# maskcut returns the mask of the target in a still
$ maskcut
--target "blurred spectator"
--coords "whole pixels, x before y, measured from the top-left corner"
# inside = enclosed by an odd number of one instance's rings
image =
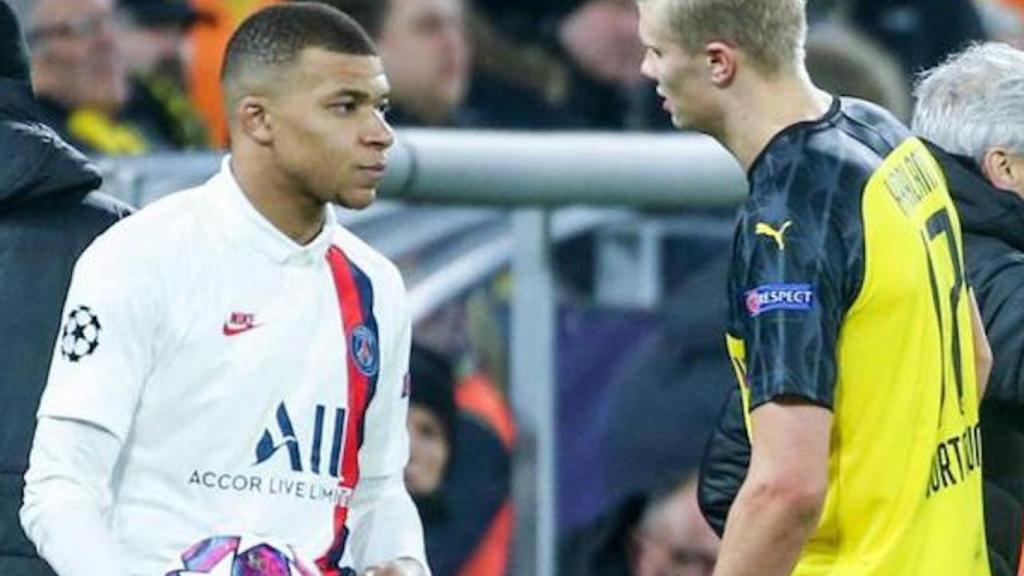
[[[845,24],[837,23],[825,23],[812,27],[806,42],[806,65],[811,78],[817,86],[835,95],[857,97],[881,105],[903,121],[910,120],[910,95],[909,84],[899,63],[887,52],[868,37]]]
[[[126,116],[147,119],[158,124],[150,129],[166,133],[176,148],[207,148],[210,144],[204,123],[190,102],[186,88],[186,74],[191,58],[188,30],[198,21],[210,17],[191,8],[186,0],[120,0],[120,8],[124,15],[125,25],[120,35],[125,61],[133,82],[133,92]]]
[[[391,0],[378,43],[392,89],[392,122],[397,125],[434,126],[448,126],[472,123],[469,119],[462,117],[464,101],[469,87],[471,50],[468,40],[463,0]]]
[[[643,48],[637,35],[638,15],[634,1],[628,0],[589,0],[581,5],[566,18],[559,29],[559,39],[567,55],[571,57],[574,63],[596,80],[607,84],[627,87],[642,82],[640,66],[643,56]]]
[[[194,54],[188,74],[189,78],[188,85],[192,102],[204,121],[211,140],[214,146],[224,148],[228,143],[228,130],[220,83],[221,66],[229,38],[233,32],[246,17],[261,8],[277,3],[277,0],[190,0],[190,4],[199,12],[210,16],[199,21],[190,30],[190,42]]]
[[[74,145],[84,150],[120,153],[142,153],[145,149],[145,139],[138,131],[117,121],[116,116],[128,101],[129,89],[126,70],[116,41],[117,29],[116,19],[111,0],[83,0],[72,2],[61,0],[38,0],[31,9],[27,35],[33,49],[32,65],[35,90],[44,113],[44,119]]]
[[[932,150],[943,169],[958,211],[964,235],[966,274],[975,293],[992,350],[994,362],[981,408],[986,531],[993,576],[1024,573],[1021,549],[1024,520],[1024,331],[1020,330],[1024,314],[1024,107],[1024,53],[1004,44],[990,43],[973,47],[923,76],[915,92],[917,103],[913,123],[914,130],[934,143]]]
[[[663,113],[648,96],[651,91],[640,74],[640,63],[643,57],[643,48],[637,32],[639,18],[635,0],[586,0],[570,13],[561,24],[558,33],[559,45],[571,67],[570,93],[564,105],[579,127],[609,129],[636,129],[665,124]]]
[[[977,8],[988,37],[992,40],[1014,43],[1024,41],[1024,1],[1016,0],[1001,1],[997,0],[977,0]]]
[[[459,99],[468,102],[459,113],[456,124],[495,127],[533,127],[554,125],[558,121],[553,109],[546,105],[546,101],[563,101],[566,93],[568,76],[564,65],[536,46],[517,44],[472,5],[461,4],[462,0],[458,5],[459,18],[466,21],[457,25],[463,38],[461,42],[467,42],[474,66],[468,94]],[[391,0],[317,0],[350,14],[380,43],[385,23],[391,12]],[[482,110],[480,114],[469,112],[465,109]],[[403,114],[399,113],[398,120],[403,121]]]
[[[0,493],[0,574],[15,576],[50,576],[54,574],[22,532],[18,515],[35,423],[35,416],[48,371],[63,304],[75,260],[93,238],[129,211],[126,207],[94,191],[101,184],[97,169],[41,121],[30,83],[29,62],[20,30],[7,4],[0,0],[0,158],[0,300],[0,334],[6,335],[0,350]]]
[[[172,134],[163,118],[166,112],[160,107],[130,107],[129,103],[133,92],[123,51],[119,43],[121,29],[111,0],[39,0],[32,6],[28,37],[33,49],[32,64],[37,93],[46,121],[72,144],[88,153],[115,155],[130,155],[177,147]]]
[[[510,455],[495,431],[470,413],[459,411],[456,406],[452,369],[445,357],[414,344],[410,361],[411,388],[409,417],[410,457],[406,470],[406,484],[420,512],[424,527],[428,559],[435,576],[500,576],[506,573],[511,532],[508,502],[510,491]]]
[[[567,538],[560,548],[560,576],[712,576],[720,542],[701,516],[696,498],[697,482],[694,474],[687,474],[682,479],[674,478],[669,482],[646,493],[627,498],[609,513]]]
[[[669,121],[638,71],[643,50],[637,34],[637,9],[633,0],[566,0],[514,3],[477,0],[480,9],[513,39],[491,33],[492,28],[476,24],[474,37],[480,39],[477,67],[493,79],[506,82],[505,93],[516,96],[516,86],[540,94],[553,120],[541,113],[539,120],[528,124],[533,127],[552,127],[618,129],[669,128]],[[477,96],[475,86],[470,98],[473,109],[485,109],[488,105],[484,98]],[[502,98],[502,91],[486,90],[488,83],[481,83],[482,95],[493,100]]]
[[[470,61],[471,56],[463,0],[316,0],[347,13],[368,30],[378,44],[392,90],[389,120],[395,126],[465,126],[473,123],[464,106],[471,78]]]
[[[908,76],[912,76],[943,61],[948,55],[961,49],[972,42],[986,40],[986,35],[974,0],[840,0],[835,2],[837,13],[844,15],[850,22],[869,36],[878,41],[899,60]]]

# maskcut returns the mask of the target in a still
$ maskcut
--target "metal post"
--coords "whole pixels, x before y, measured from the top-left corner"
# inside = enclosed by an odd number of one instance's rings
[[[513,214],[513,228],[516,246],[513,258],[514,296],[512,300],[511,373],[511,399],[521,431],[514,486],[517,507],[516,558],[530,558],[534,566],[516,566],[513,573],[541,576],[555,576],[556,556],[556,485],[555,455],[556,445],[555,408],[556,394],[555,371],[555,297],[549,239],[549,214],[541,209],[520,209]]]

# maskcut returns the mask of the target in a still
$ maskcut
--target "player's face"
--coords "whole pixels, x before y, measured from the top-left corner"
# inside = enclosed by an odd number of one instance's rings
[[[288,84],[277,91],[270,109],[270,122],[273,132],[275,158],[301,195],[321,203],[333,202],[348,208],[361,209],[372,203],[386,166],[385,152],[394,142],[393,132],[384,117],[389,91],[389,85],[379,57],[342,54],[317,48],[310,48],[303,51],[293,71],[285,78]]]
[[[657,83],[657,92],[663,99],[663,106],[671,116],[673,124],[677,127],[707,131],[712,123],[711,115],[714,109],[712,99],[712,87],[707,80],[704,59],[696,55],[687,53],[676,41],[671,28],[665,0],[647,0],[639,4],[640,17],[639,33],[645,48],[645,54],[641,69],[643,75]]]
[[[450,451],[441,421],[433,411],[413,404],[408,411],[408,428],[410,436],[410,458],[405,470],[406,485],[411,494],[418,496],[433,494],[440,486],[449,457]]]

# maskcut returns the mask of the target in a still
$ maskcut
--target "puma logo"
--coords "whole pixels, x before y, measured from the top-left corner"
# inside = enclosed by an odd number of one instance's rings
[[[784,235],[786,231],[792,224],[792,220],[788,220],[777,230],[770,225],[763,222],[758,222],[755,227],[755,234],[767,236],[773,239],[781,250],[785,250],[785,244]]]

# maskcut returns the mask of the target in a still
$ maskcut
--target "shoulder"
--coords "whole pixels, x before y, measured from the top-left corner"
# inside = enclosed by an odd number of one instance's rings
[[[765,212],[769,217],[774,212],[795,213],[809,218],[857,216],[865,186],[888,155],[911,134],[883,108],[855,99],[843,99],[836,103],[827,115],[818,121],[802,123],[787,128],[770,142],[750,170],[751,194],[748,212]]]
[[[169,195],[116,222],[97,238],[82,255],[80,264],[102,266],[104,270],[116,271],[123,270],[127,274],[135,274],[140,271],[151,272],[167,266],[172,269],[187,259],[191,245],[201,241],[199,231],[201,216],[209,203],[202,186]],[[96,196],[85,200],[94,210],[100,210],[112,215],[125,210],[124,205],[108,197]]]

